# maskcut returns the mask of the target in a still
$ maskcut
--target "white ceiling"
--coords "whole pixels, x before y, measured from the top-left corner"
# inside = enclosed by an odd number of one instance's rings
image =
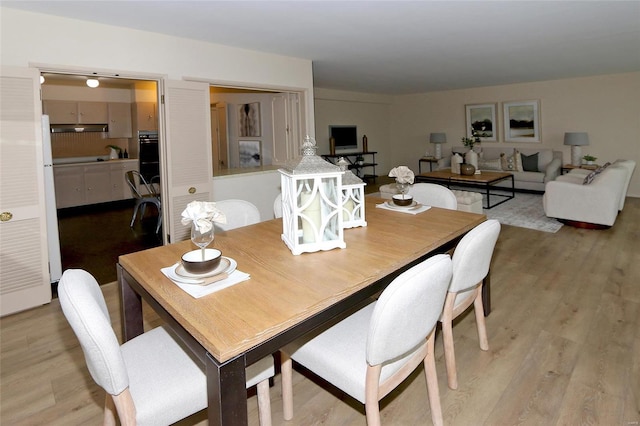
[[[625,72],[640,71],[640,1],[248,1],[2,1],[2,5],[21,9],[213,42],[226,45],[313,60],[314,86],[319,87],[372,93],[403,94]]]

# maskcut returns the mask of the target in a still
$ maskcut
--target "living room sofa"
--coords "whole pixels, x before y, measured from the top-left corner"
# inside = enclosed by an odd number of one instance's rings
[[[565,175],[560,176],[555,180],[547,183],[543,199],[543,205],[545,213],[548,217],[556,218],[567,224],[585,228],[608,228],[614,224],[618,213],[623,209],[627,191],[636,163],[631,160],[618,160],[606,167],[593,171],[581,169],[575,169]]]
[[[515,147],[481,147],[475,146],[474,151],[479,152],[479,163],[478,167],[481,171],[506,171],[514,175],[514,185],[516,189],[544,192],[546,183],[552,181],[561,174],[562,160],[562,152],[549,149],[537,148]],[[514,155],[514,149],[526,156],[535,156],[537,153],[537,160],[533,167],[527,167],[531,170],[524,170],[520,171],[511,169],[507,167],[503,168],[504,164],[501,160],[501,154],[504,154],[505,159]],[[451,155],[448,155],[438,161],[437,169],[451,168]],[[452,153],[465,153],[469,149],[465,147],[452,147]],[[504,181],[495,186],[510,187],[510,181]],[[532,160],[536,157],[528,157]]]

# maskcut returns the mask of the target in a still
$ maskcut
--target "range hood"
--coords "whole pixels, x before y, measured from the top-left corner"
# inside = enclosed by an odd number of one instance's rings
[[[51,124],[51,133],[76,133],[99,132],[108,132],[108,124],[63,124],[65,125],[58,124]]]

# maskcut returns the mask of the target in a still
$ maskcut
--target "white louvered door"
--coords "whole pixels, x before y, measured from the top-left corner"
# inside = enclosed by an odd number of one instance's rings
[[[167,81],[166,86],[165,104],[166,130],[166,145],[167,159],[166,163],[168,188],[167,202],[162,206],[168,214],[168,230],[170,243],[190,238],[190,226],[181,225],[181,213],[189,202],[194,200],[205,201],[212,201],[211,131],[209,85],[205,83],[178,81]],[[163,217],[167,220],[167,214]]]
[[[2,67],[0,74],[0,315],[2,316],[51,302],[51,290],[48,267],[47,237],[45,209],[43,160],[41,124],[41,104],[39,94],[39,71],[35,69]]]

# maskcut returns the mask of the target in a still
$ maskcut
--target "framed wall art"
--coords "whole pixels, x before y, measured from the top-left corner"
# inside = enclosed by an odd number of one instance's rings
[[[252,103],[242,104],[238,106],[239,136],[240,137],[261,137],[261,131],[260,102],[257,102]]]
[[[496,103],[489,103],[485,104],[476,104],[466,105],[466,135],[468,138],[472,138],[474,133],[479,136],[481,141],[497,141],[497,128],[498,130],[496,111]]]
[[[261,141],[255,140],[238,140],[239,150],[239,167],[254,167],[262,165],[261,148]]]
[[[540,131],[540,104],[538,100],[527,101],[507,102],[503,103],[503,112],[505,141],[514,142],[532,142],[537,143],[541,142]]]

